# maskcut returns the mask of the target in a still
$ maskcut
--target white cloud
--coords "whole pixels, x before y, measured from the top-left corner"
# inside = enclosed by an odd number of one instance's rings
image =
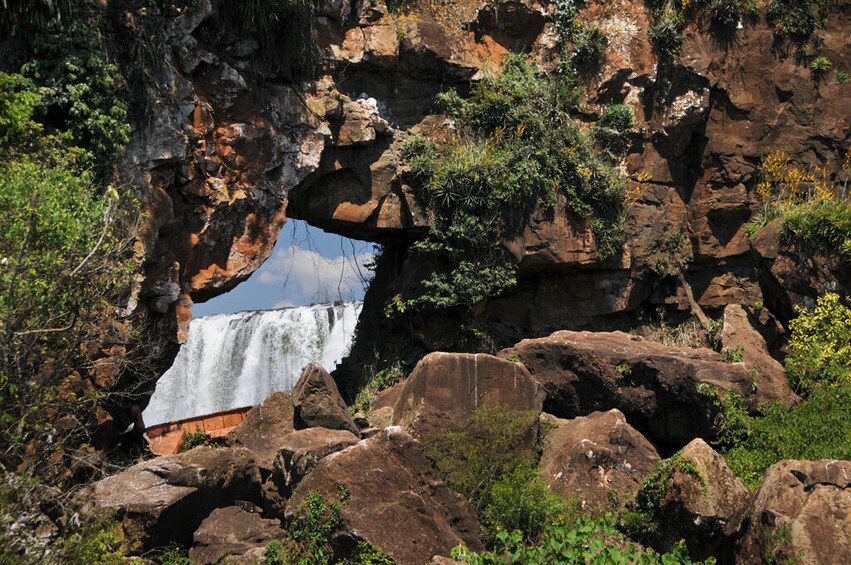
[[[304,304],[312,302],[325,302],[342,299],[347,300],[362,296],[364,286],[361,277],[368,277],[371,273],[363,266],[373,260],[373,254],[366,252],[357,255],[328,258],[314,251],[294,246],[281,250],[277,250],[267,261],[257,274],[257,282],[264,285],[280,285],[285,299],[278,303],[282,305]]]

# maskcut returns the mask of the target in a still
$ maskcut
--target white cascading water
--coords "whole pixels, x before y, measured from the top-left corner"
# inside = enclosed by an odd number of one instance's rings
[[[190,324],[189,338],[181,348],[172,366],[158,381],[150,403],[142,415],[147,426],[258,404],[273,392],[293,390],[305,364],[315,361],[331,372],[349,351],[362,305],[360,301],[339,304],[298,307],[276,310],[244,312],[214,315],[193,319]]]

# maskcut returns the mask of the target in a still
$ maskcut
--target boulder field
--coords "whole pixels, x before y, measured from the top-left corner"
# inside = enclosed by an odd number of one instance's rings
[[[147,460],[87,487],[74,500],[82,519],[115,519],[129,548],[143,552],[175,542],[189,548],[192,563],[263,563],[266,546],[285,539],[318,499],[335,513],[336,523],[328,533],[330,548],[342,559],[365,541],[400,564],[447,561],[454,546],[483,549],[483,529],[475,509],[438,477],[423,442],[442,433],[465,429],[482,406],[538,416],[526,435],[531,444],[541,441],[537,473],[554,495],[577,502],[582,512],[644,513],[658,526],[637,537],[652,548],[667,552],[682,538],[693,559],[717,558],[723,563],[758,563],[768,555],[795,555],[805,563],[822,563],[849,551],[848,517],[851,506],[851,461],[783,461],[770,468],[755,494],[731,473],[725,462],[699,435],[712,432],[710,416],[701,416],[703,429],[689,423],[690,434],[672,435],[668,426],[647,425],[646,434],[629,422],[644,423],[665,418],[670,403],[632,400],[638,387],[650,398],[673,386],[688,387],[705,381],[720,387],[737,385],[745,372],[707,350],[687,350],[630,338],[625,334],[558,333],[544,339],[523,341],[510,351],[530,361],[531,371],[519,362],[482,354],[435,353],[425,357],[403,381],[384,393],[376,409],[384,414],[382,424],[358,418],[364,427],[349,431],[350,417],[339,410],[345,405],[330,377],[319,366],[308,365],[295,389],[312,393],[276,393],[250,411],[222,446],[201,446],[176,455]],[[589,366],[604,376],[612,363],[663,376],[591,380]],[[676,412],[702,414],[708,409],[700,394],[681,395]],[[544,412],[545,406],[565,406],[563,386],[579,399],[562,418]],[[671,445],[682,447],[671,458],[663,459],[661,448],[672,454]],[[589,402],[588,390],[594,391],[590,398],[606,399],[607,404]],[[657,497],[648,507],[648,492]],[[785,532],[778,546],[777,531]]]

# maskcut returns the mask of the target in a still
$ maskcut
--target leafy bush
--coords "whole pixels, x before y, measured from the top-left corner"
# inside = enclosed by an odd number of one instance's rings
[[[764,416],[749,418],[744,428],[745,438],[723,453],[732,471],[746,482],[752,489],[758,486],[766,469],[778,461],[786,459],[816,460],[825,458],[836,459],[851,459],[851,382],[846,380],[835,385],[819,384],[814,387],[805,401],[791,408],[779,403],[773,403],[763,407]]]
[[[533,62],[521,56],[508,56],[499,75],[482,81],[475,87],[470,98],[464,100],[451,92],[439,98],[440,105],[452,111],[461,133],[458,141],[439,148],[423,138],[413,137],[402,146],[413,182],[432,219],[429,236],[412,247],[413,252],[439,257],[447,267],[424,282],[424,293],[400,307],[447,308],[458,306],[468,307],[513,286],[515,267],[501,246],[537,207],[553,211],[557,197],[563,198],[568,212],[579,218],[590,218],[602,256],[614,254],[622,246],[623,178],[612,166],[597,156],[588,135],[568,116],[567,107],[574,95],[572,86],[563,77],[540,75]]]
[[[789,323],[791,335],[788,345],[790,352],[786,360],[786,366],[792,387],[800,393],[807,394],[820,383],[833,384],[851,381],[851,308],[835,293],[828,293],[818,298],[815,308],[810,313],[798,307],[798,316]]]
[[[187,451],[198,446],[205,445],[210,440],[210,436],[202,430],[197,430],[187,434],[184,438],[181,451]]]
[[[770,0],[767,9],[768,22],[775,26],[780,33],[799,39],[807,39],[812,35],[816,28],[822,25],[824,17],[821,8],[822,0]]]
[[[683,40],[683,33],[685,26],[685,20],[682,14],[671,7],[666,5],[664,8],[656,13],[654,19],[654,23],[650,31],[650,37],[653,44],[660,56],[669,59],[675,59],[679,54]]]
[[[810,66],[811,72],[815,78],[823,78],[833,67],[832,62],[827,57],[819,56],[811,61]]]
[[[309,491],[298,507],[295,518],[287,527],[288,532],[293,542],[295,551],[288,552],[286,556],[286,563],[324,564],[332,562],[333,551],[330,545],[331,536],[339,528],[341,507],[338,503],[328,504],[317,491]]]
[[[84,524],[78,531],[66,535],[62,537],[59,547],[63,562],[70,563],[82,563],[94,565],[113,565],[126,561],[121,550],[122,544],[122,538],[118,535],[116,524],[107,522],[99,522],[97,523]]]
[[[759,6],[757,0],[703,0],[699,3],[705,4],[707,12],[712,20],[727,25],[738,22],[747,17],[752,17],[758,14]]]
[[[349,408],[353,414],[360,413],[367,414],[372,407],[379,392],[394,385],[401,380],[404,375],[404,371],[401,364],[397,363],[387,368],[376,372],[359,391],[355,400]]]
[[[610,156],[614,160],[618,160],[624,156],[629,148],[631,134],[633,133],[634,121],[632,108],[624,104],[615,104],[607,106],[597,123],[594,132],[595,140]]]
[[[660,555],[651,549],[646,549],[624,538],[607,519],[596,520],[588,516],[581,516],[575,524],[555,524],[548,526],[539,542],[535,544],[526,543],[521,533],[501,531],[497,534],[494,548],[490,551],[479,554],[472,552],[461,545],[452,551],[453,558],[472,565],[519,564],[578,564],[599,563],[692,564],[684,545],[678,545],[669,553]]]
[[[522,464],[507,472],[493,484],[490,494],[490,500],[482,516],[484,525],[491,531],[519,531],[523,533],[525,541],[532,542],[539,539],[547,525],[564,519],[578,512],[578,505],[574,499],[571,510],[561,498],[551,492],[546,484],[539,476],[536,467],[526,464]]]

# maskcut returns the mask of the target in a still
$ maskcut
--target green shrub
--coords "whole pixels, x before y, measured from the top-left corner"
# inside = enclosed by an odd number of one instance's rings
[[[512,517],[507,507],[515,495],[522,498],[533,492],[541,492],[537,485],[529,485],[524,481],[531,478],[528,469],[533,468],[536,462],[536,454],[533,447],[535,438],[528,435],[534,433],[537,416],[535,412],[519,412],[506,408],[483,405],[477,410],[471,423],[465,428],[455,431],[445,431],[422,439],[428,456],[433,462],[436,472],[454,490],[465,496],[481,516],[487,516],[489,521],[497,526],[501,523],[515,524],[524,520],[523,512],[535,512],[528,508],[527,502],[515,500],[523,508],[518,515]],[[549,514],[550,509],[542,509],[543,514]],[[491,510],[492,503],[497,505]]]
[[[677,57],[682,46],[685,21],[683,15],[671,7],[666,5],[663,9],[656,14],[654,19],[654,23],[650,31],[650,37],[653,44],[660,56],[669,59],[673,59]]]
[[[196,430],[187,434],[184,438],[181,451],[187,451],[195,447],[207,444],[211,437],[205,432],[200,430]]]
[[[160,565],[191,565],[190,559],[186,550],[178,546],[171,546],[162,550],[159,555],[159,561]]]
[[[849,75],[849,72],[843,69],[836,69],[834,73],[834,81],[838,84],[843,84],[849,81],[849,78],[851,78],[851,75]]]
[[[476,85],[469,99],[462,99],[452,92],[440,98],[441,105],[451,110],[460,130],[460,140],[439,148],[423,138],[414,137],[405,142],[403,149],[417,193],[432,218],[429,236],[410,248],[414,253],[436,256],[446,265],[423,283],[423,294],[398,305],[397,310],[410,307],[431,308],[469,307],[514,285],[516,267],[501,246],[536,209],[553,210],[557,197],[563,199],[568,212],[579,219],[588,218],[597,239],[598,248],[604,257],[618,252],[623,242],[623,176],[597,155],[588,135],[569,117],[566,106],[575,94],[565,77],[540,74],[534,63],[522,56],[508,56],[499,74]]]
[[[836,293],[827,293],[819,298],[814,309],[810,312],[799,308],[797,317],[789,323],[791,335],[788,346],[790,352],[786,360],[786,367],[792,387],[800,393],[807,394],[820,383],[833,384],[851,381],[851,308]]]
[[[811,61],[810,67],[813,77],[819,79],[824,77],[833,67],[833,63],[827,57],[819,56]]]
[[[737,347],[728,348],[723,350],[722,353],[723,360],[728,363],[735,363],[742,362],[744,359],[743,355],[744,351],[743,346],[735,346]]]
[[[369,543],[361,540],[356,546],[354,554],[350,557],[346,558],[341,561],[341,565],[392,565],[395,563],[391,558]]]
[[[309,491],[298,507],[295,518],[287,527],[288,532],[292,539],[295,551],[288,552],[286,556],[286,563],[311,564],[324,564],[332,562],[333,550],[330,545],[331,536],[340,527],[340,514],[341,506],[337,503],[328,504],[317,491]]]
[[[579,511],[575,499],[571,509],[561,498],[551,492],[546,484],[539,476],[536,467],[523,463],[505,473],[492,485],[489,502],[482,515],[483,523],[490,531],[521,531],[527,543],[539,539],[547,525],[562,520]]]
[[[360,413],[367,414],[372,407],[379,392],[388,388],[399,382],[404,376],[404,371],[401,364],[397,363],[385,369],[376,372],[359,391],[353,403],[349,408],[353,414]]]
[[[629,148],[631,134],[633,133],[634,121],[632,108],[624,104],[615,104],[607,106],[597,123],[594,132],[595,140],[610,156],[614,160],[618,160],[624,156]]]
[[[117,534],[118,525],[108,522],[86,523],[77,531],[63,536],[59,544],[59,549],[64,563],[84,563],[88,565],[113,565],[125,562],[125,558],[121,550],[122,546],[122,538]]]
[[[284,565],[286,552],[284,544],[278,540],[274,540],[267,544],[264,551],[264,565]]]
[[[727,25],[738,22],[747,17],[753,17],[757,15],[759,11],[759,5],[757,0],[702,0],[700,3],[705,5],[708,15],[716,22]]]
[[[650,549],[646,549],[624,538],[607,519],[594,519],[588,516],[581,516],[575,524],[554,524],[547,527],[540,541],[535,544],[526,544],[520,532],[498,532],[493,550],[479,554],[472,552],[461,545],[452,551],[453,558],[472,565],[521,564],[594,564],[598,563],[685,564],[692,563],[684,546],[680,543],[669,553],[661,555]],[[712,559],[706,563],[715,563]]]
[[[35,140],[41,136],[44,127],[34,117],[41,100],[36,87],[33,82],[19,74],[8,74],[0,71],[0,155],[6,154],[15,149],[24,152],[30,150]]]
[[[746,482],[752,489],[758,486],[766,469],[778,461],[786,459],[813,460],[826,459],[851,459],[851,382],[846,380],[833,385],[821,384],[815,386],[805,401],[790,408],[778,402],[763,407],[764,416],[749,418],[746,438],[723,453],[732,471]]]
[[[800,39],[807,39],[812,35],[816,28],[822,25],[824,18],[822,13],[820,0],[770,0],[767,9],[767,19],[781,34]]]

